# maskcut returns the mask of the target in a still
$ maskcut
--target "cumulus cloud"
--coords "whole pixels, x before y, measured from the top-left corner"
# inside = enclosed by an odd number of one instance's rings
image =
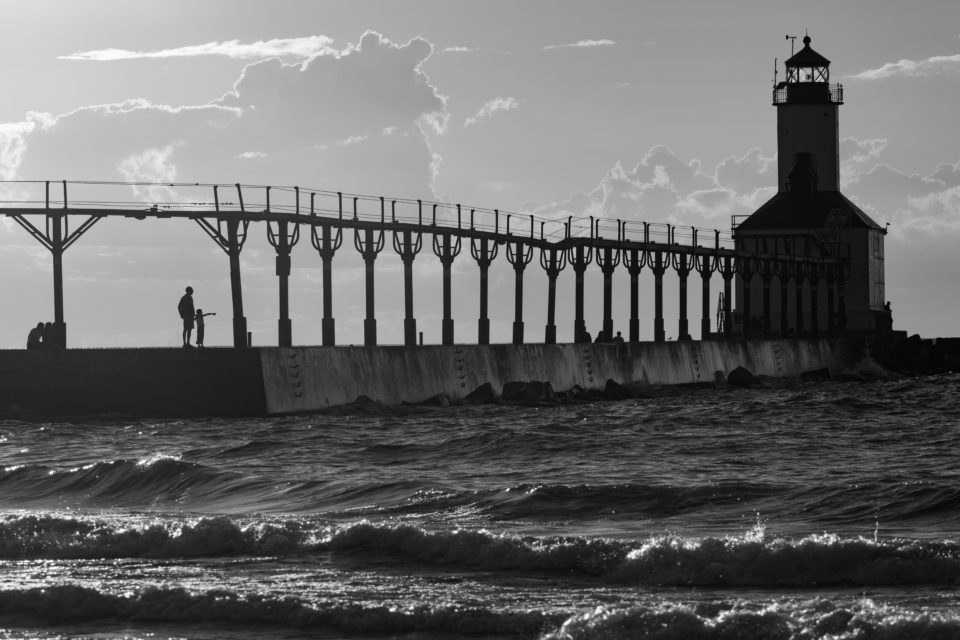
[[[591,189],[574,193],[563,201],[531,207],[538,214],[555,218],[576,217],[614,218],[629,221],[662,222],[725,229],[732,216],[749,215],[776,193],[777,159],[754,148],[741,155],[727,157],[711,170],[703,168],[699,160],[680,158],[667,147],[655,145],[631,168],[618,163]],[[880,138],[862,140],[846,138],[841,141],[841,175],[846,176],[843,191],[881,225],[889,221],[903,229],[929,235],[939,230],[949,232],[960,230],[960,164],[941,164],[928,175],[908,174],[881,162],[888,140]]]
[[[231,87],[227,81],[223,97],[211,104],[192,106],[159,105],[139,98],[111,104],[85,106],[61,115],[30,114],[24,122],[0,125],[0,175],[10,178],[42,179],[65,176],[72,180],[147,180],[150,175],[166,182],[171,174],[188,181],[293,185],[366,193],[395,193],[399,196],[420,196],[430,192],[439,160],[429,147],[427,134],[444,132],[449,118],[445,100],[420,67],[434,49],[429,42],[419,38],[397,44],[374,32],[368,32],[337,55],[322,55],[292,65],[275,58],[249,63]]]
[[[245,43],[235,40],[208,43],[151,51],[140,51],[112,48],[79,52],[61,56],[57,59],[102,62],[125,60],[184,58],[202,56],[218,56],[244,60],[253,60],[274,57],[288,57],[306,59],[319,55],[339,55],[339,51],[332,47],[334,41],[324,35],[295,38],[283,38]]]
[[[571,48],[590,48],[612,46],[616,45],[615,41],[608,39],[604,39],[596,40],[588,39],[571,43],[547,45],[542,48],[544,50],[553,50]]]
[[[852,79],[871,80],[879,80],[897,77],[925,77],[943,74],[960,72],[960,54],[934,56],[918,61],[906,59],[891,63],[887,63],[878,68],[865,70],[851,76]]]
[[[538,207],[536,213],[550,217],[560,218],[569,216],[580,217],[589,216],[633,221],[668,222],[677,220],[683,211],[683,203],[694,193],[719,188],[713,176],[703,174],[697,161],[684,162],[665,146],[654,146],[633,168],[626,168],[619,162],[602,178],[598,186],[590,190],[575,193],[566,200]]]
[[[28,120],[23,122],[7,123],[0,124],[0,177],[4,180],[10,180],[14,179],[26,148],[26,139],[36,126],[36,123]]]
[[[875,138],[863,140],[848,137],[840,139],[839,148],[841,161],[840,172],[841,185],[845,187],[870,165],[876,165],[878,159],[889,143],[886,138]]]
[[[469,127],[477,123],[481,120],[489,117],[498,112],[514,110],[520,106],[517,100],[512,97],[505,98],[499,97],[485,103],[481,109],[473,116],[466,118],[464,124],[464,128]]]

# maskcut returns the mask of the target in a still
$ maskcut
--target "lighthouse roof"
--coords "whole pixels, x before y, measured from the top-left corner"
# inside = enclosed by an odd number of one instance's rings
[[[815,191],[803,193],[784,191],[776,194],[737,227],[737,232],[756,232],[772,230],[811,230],[823,228],[829,224],[829,220],[842,212],[851,228],[871,228],[880,229],[881,227],[856,205],[838,191]]]
[[[810,47],[810,36],[805,36],[803,40],[804,46],[801,50],[787,60],[784,64],[788,67],[818,67],[829,66],[830,61]]]

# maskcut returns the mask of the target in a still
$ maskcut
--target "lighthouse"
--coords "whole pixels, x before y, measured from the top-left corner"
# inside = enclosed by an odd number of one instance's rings
[[[777,114],[778,192],[740,224],[734,224],[734,239],[741,258],[736,290],[737,318],[744,336],[816,336],[835,331],[875,331],[889,328],[889,311],[885,309],[884,272],[884,229],[840,192],[839,109],[845,99],[842,84],[830,84],[830,61],[812,48],[809,34],[803,38],[803,48],[785,62],[785,80],[773,84],[773,102]]]

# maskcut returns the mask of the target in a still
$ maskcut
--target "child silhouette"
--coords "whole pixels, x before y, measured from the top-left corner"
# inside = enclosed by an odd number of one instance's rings
[[[202,309],[198,308],[196,311],[195,319],[196,329],[196,347],[203,347],[204,335],[204,317],[207,316],[216,315],[215,312],[207,313],[203,313]]]

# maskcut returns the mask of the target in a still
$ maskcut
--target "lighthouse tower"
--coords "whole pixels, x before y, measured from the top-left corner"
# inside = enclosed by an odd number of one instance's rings
[[[738,319],[746,336],[817,335],[839,330],[877,331],[889,327],[889,313],[884,310],[884,229],[840,192],[838,112],[843,102],[843,86],[829,83],[830,61],[810,47],[811,37],[805,36],[802,49],[785,62],[786,80],[774,84],[772,101],[777,111],[778,165],[778,193],[733,229],[735,242],[744,259],[737,285]]]

